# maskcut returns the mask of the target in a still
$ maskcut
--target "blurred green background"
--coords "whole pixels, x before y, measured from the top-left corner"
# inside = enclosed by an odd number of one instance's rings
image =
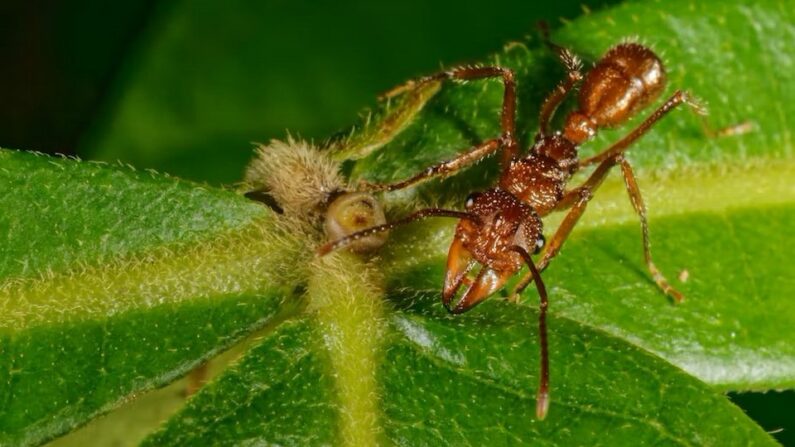
[[[536,4],[521,0],[463,0],[431,3],[418,0],[395,2],[248,0],[179,2],[146,0],[106,2],[97,0],[4,1],[0,6],[0,147],[76,155],[88,159],[126,162],[140,168],[151,168],[219,186],[237,182],[251,153],[251,142],[283,137],[288,133],[314,139],[323,139],[354,122],[365,107],[374,105],[376,95],[407,79],[438,70],[441,66],[476,60],[500,49],[505,43],[535,32],[536,21],[545,20],[554,26],[586,11],[599,9],[615,1],[561,0]],[[795,392],[736,393],[730,396],[767,430],[780,430],[773,435],[786,445],[795,445]],[[158,405],[158,399],[148,399],[145,413]]]

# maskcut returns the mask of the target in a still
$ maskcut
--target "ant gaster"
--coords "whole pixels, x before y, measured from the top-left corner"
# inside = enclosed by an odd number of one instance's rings
[[[517,294],[534,281],[540,296],[539,328],[540,348],[540,382],[537,393],[536,414],[539,419],[546,417],[550,400],[546,316],[548,304],[547,294],[540,273],[557,253],[584,211],[593,194],[613,166],[620,165],[632,204],[640,219],[646,264],[656,284],[678,303],[684,297],[669,284],[654,264],[650,252],[645,207],[630,164],[623,157],[623,152],[666,114],[681,104],[688,104],[698,112],[703,111],[684,91],[677,91],[630,133],[595,156],[580,161],[577,147],[592,138],[600,128],[619,126],[656,99],[666,86],[666,74],[663,64],[653,51],[641,44],[628,42],[613,46],[583,78],[579,59],[567,49],[547,41],[547,45],[555,51],[567,70],[567,76],[547,97],[541,107],[539,129],[533,145],[526,155],[520,155],[515,133],[516,94],[513,70],[497,66],[459,67],[414,81],[398,88],[395,92],[414,89],[421,84],[449,79],[462,81],[486,78],[501,78],[504,86],[500,136],[486,141],[453,159],[431,166],[409,179],[389,184],[367,184],[371,190],[391,191],[407,187],[432,177],[448,175],[501,149],[501,174],[495,187],[468,196],[465,212],[435,208],[422,209],[396,221],[364,230],[321,246],[318,251],[321,255],[357,240],[420,219],[433,216],[455,217],[459,219],[448,255],[442,295],[442,303],[453,315],[466,312],[499,289],[526,264],[530,272],[515,289]],[[577,108],[567,116],[563,131],[549,132],[550,121],[557,107],[581,80]],[[542,218],[552,211],[569,211],[547,245],[542,232]],[[575,172],[592,165],[598,165],[588,179],[578,187],[566,190],[566,185]],[[531,259],[544,248],[537,264]],[[454,303],[463,284],[465,289]],[[479,264],[477,273],[470,275]]]

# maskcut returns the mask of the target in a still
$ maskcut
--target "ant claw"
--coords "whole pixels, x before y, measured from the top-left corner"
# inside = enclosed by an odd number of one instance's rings
[[[674,304],[680,304],[685,300],[685,296],[682,293],[675,289],[671,288],[671,289],[667,291],[667,294],[672,297],[673,301],[674,299]]]
[[[685,91],[679,91],[681,98],[682,96],[682,101],[692,108],[694,112],[700,115],[705,116],[709,114],[709,110],[704,101],[697,97]]]
[[[379,101],[383,101],[388,100],[403,94],[408,91],[413,90],[417,87],[417,80],[410,80],[405,83],[399,85],[379,95],[378,98]]]

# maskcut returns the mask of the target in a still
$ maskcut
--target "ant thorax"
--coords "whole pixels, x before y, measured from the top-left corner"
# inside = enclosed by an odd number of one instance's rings
[[[527,156],[513,161],[502,174],[499,182],[499,186],[533,208],[542,217],[552,211],[563,195],[567,183],[578,164],[577,152],[575,146],[562,135],[556,134],[540,138]]]

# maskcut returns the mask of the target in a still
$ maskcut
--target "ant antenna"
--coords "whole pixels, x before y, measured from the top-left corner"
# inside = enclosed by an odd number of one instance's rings
[[[345,246],[361,238],[367,237],[371,235],[390,230],[396,227],[418,220],[429,217],[449,217],[459,219],[467,219],[479,225],[481,220],[476,216],[466,212],[436,208],[426,208],[413,213],[408,216],[389,223],[373,227],[353,233],[347,236],[324,244],[318,248],[317,253],[320,256],[324,256],[330,252]]]
[[[549,395],[549,365],[547,336],[546,313],[548,306],[548,296],[542,278],[531,257],[525,249],[519,246],[514,246],[510,248],[519,254],[524,260],[533,276],[540,297],[539,314],[540,361],[540,379],[536,399],[536,416],[539,420],[543,420],[546,416],[548,412],[550,400]],[[522,289],[530,283],[526,282],[523,286]],[[518,289],[517,293],[522,291]]]

